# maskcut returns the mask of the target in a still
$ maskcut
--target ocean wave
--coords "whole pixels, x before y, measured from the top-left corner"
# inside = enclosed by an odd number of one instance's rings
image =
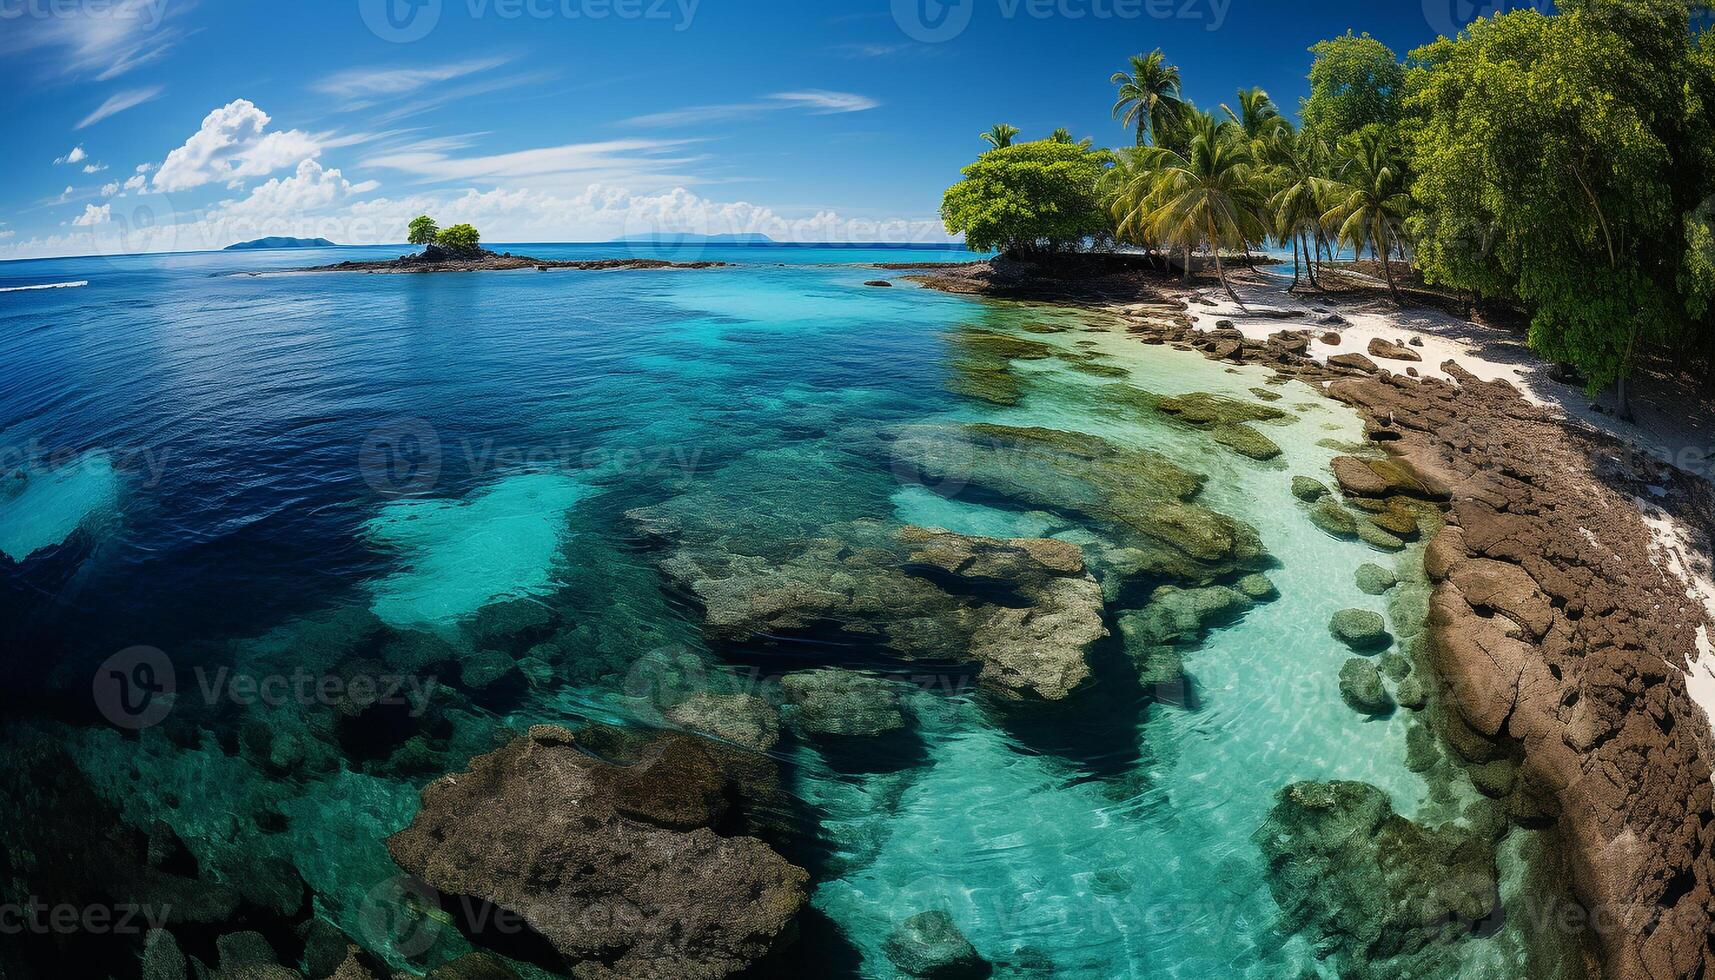
[[[80,287],[89,285],[87,280],[7,287],[0,286],[0,293],[34,290]]]

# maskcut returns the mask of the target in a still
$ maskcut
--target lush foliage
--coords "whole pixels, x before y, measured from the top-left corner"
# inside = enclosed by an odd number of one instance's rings
[[[421,215],[409,223],[407,242],[413,245],[425,245],[435,241],[438,233],[438,227],[434,219],[426,215]]]
[[[1625,378],[1639,343],[1708,339],[1708,299],[1715,285],[1708,253],[1713,130],[1710,124],[1711,75],[1706,47],[1689,34],[1685,5],[1674,0],[1567,0],[1553,17],[1525,10],[1478,22],[1457,39],[1443,39],[1414,53],[1409,134],[1418,208],[1410,223],[1425,278],[1485,295],[1518,299],[1532,312],[1531,345],[1545,355],[1577,366],[1595,389]]]
[[[1123,126],[1135,128],[1137,147],[1164,142],[1177,127],[1187,107],[1181,96],[1181,76],[1177,67],[1167,63],[1163,51],[1157,49],[1147,55],[1134,55],[1130,61],[1130,71],[1115,72],[1109,81],[1117,87],[1117,97],[1112,112]]]
[[[1019,128],[1003,123],[994,126],[988,131],[981,134],[981,139],[988,143],[992,149],[1002,149],[1011,146],[1014,140],[1020,133]]]
[[[949,232],[964,233],[969,247],[1019,255],[1076,248],[1091,239],[1105,238],[1112,229],[1096,190],[1110,159],[1107,154],[1078,144],[1041,140],[992,149],[963,170],[964,179],[946,191],[941,212]]]
[[[1369,126],[1394,127],[1402,117],[1406,71],[1390,49],[1367,34],[1348,34],[1320,42],[1310,48],[1315,57],[1310,70],[1311,93],[1301,110],[1304,127],[1330,143],[1337,143]]]
[[[1226,279],[1221,248],[1243,248],[1268,236],[1264,220],[1265,192],[1251,141],[1235,123],[1223,124],[1204,114],[1186,121],[1187,143],[1183,154],[1167,147],[1143,147],[1124,152],[1125,161],[1108,180],[1110,206],[1120,236],[1139,242],[1161,242],[1189,249],[1199,244],[1211,245],[1221,283],[1237,299]]]
[[[436,239],[437,243],[446,248],[455,251],[475,251],[480,245],[480,236],[476,228],[468,224],[456,224],[440,231]]]
[[[1117,88],[1113,113],[1135,146],[1110,153],[1074,143],[1063,129],[1041,143],[1011,144],[1017,129],[1000,125],[983,137],[992,145],[943,199],[943,217],[974,246],[1018,254],[1072,248],[1109,238],[1190,270],[1197,250],[1210,255],[1224,287],[1232,255],[1271,242],[1293,246],[1293,288],[1320,287],[1319,267],[1342,245],[1375,258],[1391,295],[1403,299],[1396,262],[1465,297],[1515,303],[1531,317],[1530,342],[1538,352],[1581,370],[1593,390],[1618,382],[1624,411],[1625,379],[1641,349],[1665,350],[1684,365],[1699,365],[1715,390],[1715,44],[1690,29],[1687,0],[1560,0],[1553,15],[1527,10],[1478,19],[1456,38],[1438,40],[1402,60],[1375,38],[1350,33],[1316,44],[1300,129],[1258,88],[1244,88],[1214,116],[1183,97],[1181,73],[1160,50],[1133,56],[1110,80]]]

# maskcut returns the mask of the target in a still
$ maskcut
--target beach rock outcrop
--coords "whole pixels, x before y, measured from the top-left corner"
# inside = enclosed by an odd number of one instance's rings
[[[1491,920],[1499,906],[1498,875],[1490,842],[1481,835],[1449,825],[1429,828],[1396,814],[1384,792],[1363,782],[1296,782],[1281,790],[1267,820],[1254,836],[1267,861],[1268,885],[1288,930],[1303,933],[1316,949],[1335,958],[1341,977],[1441,976],[1458,962],[1450,945]]]
[[[725,977],[748,967],[791,938],[797,914],[805,902],[808,876],[755,837],[723,836],[700,816],[717,822],[719,807],[708,793],[711,785],[726,797],[738,793],[724,775],[706,767],[694,773],[682,743],[672,743],[640,772],[600,761],[580,750],[571,730],[540,726],[495,752],[472,759],[469,771],[437,780],[423,789],[421,809],[408,827],[388,840],[388,851],[399,866],[446,896],[491,905],[518,917],[558,955],[566,969],[579,975]]]
[[[1373,338],[1368,345],[1368,352],[1370,356],[1379,358],[1413,362],[1422,362],[1422,357],[1417,352],[1406,346],[1380,338]]]

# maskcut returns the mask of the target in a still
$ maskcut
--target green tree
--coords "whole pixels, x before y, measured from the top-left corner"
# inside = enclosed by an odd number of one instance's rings
[[[1283,243],[1290,241],[1294,248],[1294,289],[1300,282],[1299,254],[1301,245],[1306,260],[1306,271],[1312,285],[1318,287],[1314,243],[1319,239],[1323,226],[1322,219],[1330,185],[1327,175],[1330,155],[1327,145],[1306,129],[1294,132],[1289,123],[1277,129],[1266,145],[1267,158],[1272,166],[1273,190],[1268,206],[1273,218],[1276,237]]]
[[[1392,50],[1366,33],[1358,36],[1349,31],[1343,36],[1319,42],[1309,49],[1315,56],[1310,72],[1310,94],[1300,108],[1304,127],[1333,146],[1360,130],[1370,126],[1395,127],[1402,117],[1405,94],[1405,69]]]
[[[1709,112],[1715,89],[1706,42],[1691,40],[1686,5],[1676,0],[1563,0],[1556,15],[1520,11],[1478,21],[1456,39],[1442,39],[1413,53],[1408,137],[1420,214],[1412,220],[1420,266],[1426,279],[1481,295],[1514,298],[1531,311],[1530,343],[1539,353],[1579,368],[1593,392],[1616,384],[1622,415],[1629,412],[1628,376],[1640,345],[1665,342],[1710,350],[1709,297],[1715,293],[1715,270],[1700,255],[1712,182],[1715,135]]]
[[[1269,139],[1283,126],[1288,124],[1266,91],[1259,87],[1252,87],[1238,90],[1238,111],[1222,103],[1221,109],[1231,121],[1240,127],[1248,138],[1260,141]]]
[[[1402,301],[1392,273],[1391,256],[1393,243],[1407,219],[1410,205],[1405,168],[1402,157],[1388,131],[1379,126],[1372,126],[1350,136],[1341,147],[1343,162],[1339,169],[1339,177],[1328,185],[1328,209],[1321,220],[1336,227],[1337,240],[1352,245],[1358,255],[1367,246],[1373,249],[1382,264],[1389,292],[1396,303]]]
[[[1157,49],[1146,55],[1133,55],[1130,60],[1131,72],[1114,72],[1109,81],[1118,87],[1116,100],[1112,112],[1124,127],[1135,128],[1137,146],[1144,146],[1152,142],[1161,143],[1165,134],[1173,128],[1186,104],[1182,101],[1180,72],[1177,67],[1167,63],[1163,51]]]
[[[480,236],[476,228],[468,224],[456,224],[440,231],[437,237],[437,243],[443,247],[456,252],[471,252],[477,250],[480,244]]]
[[[421,215],[409,223],[407,243],[414,245],[425,245],[435,241],[438,233],[438,227],[434,219],[426,215]]]
[[[994,125],[989,131],[981,133],[981,139],[990,144],[992,149],[1003,149],[1011,146],[1015,137],[1021,132],[1018,128],[1004,123]]]
[[[1250,145],[1237,128],[1223,125],[1205,114],[1202,119],[1190,121],[1188,146],[1183,154],[1161,146],[1133,152],[1138,175],[1131,183],[1118,187],[1113,206],[1122,234],[1144,234],[1158,241],[1191,249],[1206,243],[1212,251],[1220,284],[1234,301],[1243,304],[1226,277],[1221,251],[1223,247],[1240,248],[1267,239],[1267,229],[1261,217],[1266,207],[1263,178]]]
[[[964,233],[969,247],[1019,256],[1077,248],[1087,240],[1104,238],[1112,231],[1096,189],[1111,159],[1107,153],[1078,144],[1036,141],[991,150],[963,169],[963,179],[945,191],[941,212],[949,233]]]

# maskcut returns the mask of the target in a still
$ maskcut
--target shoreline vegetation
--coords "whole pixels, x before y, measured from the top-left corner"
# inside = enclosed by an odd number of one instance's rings
[[[1186,271],[1195,252],[1206,251],[1222,288],[1234,302],[1226,257],[1270,242],[1293,248],[1293,290],[1316,290],[1336,246],[1370,255],[1390,297],[1400,302],[1400,269],[1476,304],[1514,305],[1527,324],[1530,347],[1582,382],[1590,395],[1612,387],[1622,418],[1631,414],[1629,380],[1646,354],[1670,358],[1708,394],[1715,393],[1715,124],[1715,49],[1682,0],[1568,0],[1549,15],[1530,8],[1477,19],[1455,38],[1444,37],[1401,58],[1374,38],[1349,32],[1311,47],[1310,91],[1294,124],[1261,88],[1240,88],[1235,101],[1207,111],[1183,96],[1181,73],[1160,50],[1136,56],[1113,76],[1115,116],[1135,145],[1104,150],[1061,129],[1037,142],[1018,142],[1019,129],[1003,123],[980,135],[987,148],[944,195],[942,217],[971,246],[1018,258],[1134,246]]]

